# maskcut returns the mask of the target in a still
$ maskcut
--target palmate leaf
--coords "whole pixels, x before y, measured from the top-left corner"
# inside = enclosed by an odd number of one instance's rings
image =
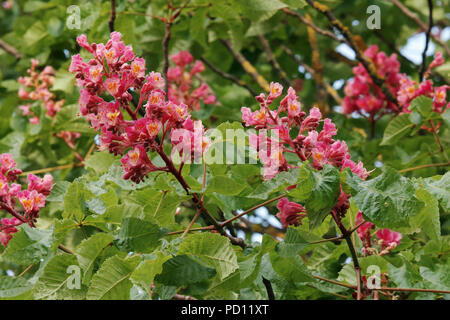
[[[185,254],[199,257],[209,265],[215,268],[221,280],[223,280],[237,269],[238,269],[237,258],[235,253],[230,243],[227,238],[217,234],[209,233],[201,233],[199,234],[191,235],[185,238],[179,248],[178,254],[180,255]]]
[[[152,251],[160,244],[159,240],[167,233],[166,230],[161,228],[157,225],[148,221],[135,218],[125,218],[122,222],[120,234],[116,240],[116,244],[121,250],[132,251],[143,253],[147,253]]]
[[[416,198],[414,186],[410,180],[400,175],[395,169],[386,167],[382,174],[372,180],[362,181],[359,182],[359,191],[353,198],[355,203],[367,219],[374,223],[380,228],[394,228],[408,226],[410,217],[414,216],[420,212],[424,204]]]
[[[36,299],[51,300],[56,299],[60,300],[62,299],[75,300],[84,299],[86,291],[84,286],[82,286],[80,276],[77,272],[78,265],[75,255],[63,254],[62,255],[58,255],[52,258],[45,267],[44,271],[33,290],[35,300]]]
[[[114,236],[104,233],[97,233],[80,243],[75,250],[75,254],[77,258],[78,262],[80,266],[83,271],[83,283],[87,284],[90,280],[94,265],[94,262],[104,249],[110,245],[114,239]]]
[[[90,286],[88,290],[86,298],[89,300],[128,300],[130,297],[130,290],[133,284],[130,280],[131,275],[139,264],[140,258],[138,257],[134,257],[126,259],[122,258],[118,255],[115,255],[104,262],[96,273],[92,278]]]

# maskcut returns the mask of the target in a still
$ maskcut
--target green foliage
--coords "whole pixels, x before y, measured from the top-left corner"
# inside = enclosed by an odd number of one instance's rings
[[[354,161],[361,160],[370,174],[365,180],[348,170],[325,164],[321,170],[313,169],[311,160],[300,162],[296,154],[285,153],[290,168],[269,180],[261,178],[261,161],[249,152],[249,130],[242,121],[240,108],[244,105],[256,110],[254,95],[264,91],[248,71],[251,64],[261,79],[282,83],[282,77],[261,42],[261,36],[266,39],[275,59],[298,94],[305,112],[321,99],[322,83],[305,67],[300,68],[295,58],[319,72],[324,81],[334,87],[341,98],[345,96],[344,86],[339,83],[353,76],[351,70],[358,60],[342,58],[337,42],[316,33],[317,50],[313,47],[305,25],[294,16],[285,14],[283,8],[309,16],[318,27],[334,33],[327,18],[310,7],[305,0],[192,0],[173,22],[168,50],[169,56],[183,50],[191,52],[195,60],[205,59],[218,69],[218,73],[206,66],[201,76],[217,97],[217,105],[201,105],[200,111],[192,111],[192,118],[202,120],[212,141],[212,145],[205,156],[224,161],[207,165],[205,173],[203,164],[184,164],[180,174],[189,187],[187,192],[174,175],[164,170],[150,173],[140,184],[124,179],[120,157],[98,149],[98,134],[80,114],[80,94],[69,68],[71,56],[82,53],[75,38],[84,32],[90,41],[105,43],[109,35],[111,1],[77,1],[81,14],[80,28],[69,28],[68,1],[14,1],[13,8],[0,10],[0,40],[16,49],[22,57],[16,58],[0,44],[0,153],[11,153],[23,172],[50,173],[54,180],[53,188],[33,227],[32,223],[19,226],[6,247],[0,246],[0,299],[68,299],[83,300],[172,299],[177,292],[199,299],[268,299],[268,293],[262,278],[270,281],[276,299],[348,299],[355,290],[317,279],[324,278],[356,286],[353,253],[344,239],[334,239],[342,233],[329,213],[337,203],[342,190],[351,196],[348,209],[342,219],[345,229],[352,230],[358,212],[375,225],[372,234],[383,227],[402,233],[401,242],[385,255],[372,237],[375,252],[363,254],[363,245],[356,232],[349,235],[364,277],[371,277],[371,267],[375,266],[388,275],[387,287],[450,290],[450,176],[448,162],[450,154],[450,109],[434,113],[432,97],[420,96],[411,101],[408,112],[377,115],[374,125],[365,113],[346,116],[337,112],[337,103],[329,93],[324,97],[322,113],[336,124],[338,131],[336,138],[345,141]],[[165,0],[147,1],[116,1],[115,30],[121,32],[125,43],[146,60],[147,70],[163,71],[164,59],[162,41],[165,35],[165,24],[154,16],[168,17],[170,13]],[[361,47],[376,44],[389,55],[402,48],[417,31],[417,25],[388,1],[374,1],[382,9],[381,30],[374,32],[366,27],[367,0],[346,1],[321,0],[356,37]],[[47,117],[45,107],[38,101],[31,102],[31,108],[40,118],[40,124],[31,125],[18,107],[27,103],[18,97],[18,78],[26,75],[32,57],[39,60],[38,71],[47,65],[55,68],[55,79],[49,90],[65,103],[55,117]],[[193,192],[216,221],[222,222],[267,200],[264,206],[224,226],[225,232],[243,239],[247,246],[242,248],[218,233],[199,228],[212,225],[203,211],[189,228],[194,230],[181,237],[201,205],[193,199]],[[269,201],[282,196],[305,207],[307,216],[300,225],[282,228],[277,219],[277,201]],[[450,299],[449,294],[405,292],[394,297],[409,299]],[[447,62],[430,73],[434,86],[446,85],[449,67]],[[419,79],[419,66],[400,57],[401,69],[411,79]],[[419,0],[403,2],[425,22],[429,10]],[[442,22],[446,19],[445,1],[435,2],[434,20]],[[71,146],[58,135],[62,130],[81,133]],[[243,55],[249,63],[241,64],[220,40],[229,40],[233,50]],[[152,163],[164,168],[164,160],[154,152],[149,152]],[[236,138],[226,140],[227,130],[240,131]],[[23,189],[27,183],[25,174],[18,177]],[[170,139],[167,135],[164,149],[170,152]],[[230,82],[220,71],[238,79]],[[14,208],[23,215],[21,204],[17,202]],[[181,6],[185,1],[173,0],[174,6]],[[281,44],[294,52],[294,60]],[[0,218],[11,216],[3,209]],[[235,164],[236,159],[245,160],[246,164]],[[438,42],[435,50],[445,52]],[[215,138],[217,132],[223,133],[223,138]]]

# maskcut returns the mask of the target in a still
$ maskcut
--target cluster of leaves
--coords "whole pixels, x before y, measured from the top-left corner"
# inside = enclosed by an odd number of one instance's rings
[[[350,298],[357,280],[346,241],[322,241],[340,234],[332,218],[323,214],[335,206],[341,186],[353,199],[342,224],[353,227],[359,210],[379,228],[393,229],[403,234],[402,243],[387,255],[360,256],[362,244],[355,233],[353,240],[363,276],[370,277],[370,266],[376,265],[388,278],[387,287],[450,290],[450,176],[448,169],[450,112],[434,113],[430,98],[418,97],[410,104],[411,113],[382,117],[376,124],[374,136],[369,140],[370,126],[366,119],[346,117],[329,109],[329,115],[339,128],[338,138],[346,141],[354,159],[363,161],[368,170],[375,169],[365,182],[348,170],[340,171],[329,165],[319,172],[304,163],[267,181],[261,179],[261,165],[207,165],[205,176],[202,164],[184,165],[182,173],[192,192],[204,195],[204,206],[218,222],[233,218],[237,213],[283,195],[305,206],[309,216],[302,225],[285,229],[249,222],[235,223],[230,232],[240,228],[248,245],[245,249],[234,245],[225,236],[207,231],[189,233],[182,238],[177,231],[185,231],[196,212],[192,200],[172,174],[165,172],[152,172],[144,182],[137,184],[124,180],[120,159],[106,152],[90,151],[96,134],[88,123],[77,115],[79,94],[68,71],[70,56],[79,53],[75,38],[83,32],[95,42],[104,42],[108,38],[111,3],[105,0],[98,4],[79,0],[81,19],[80,29],[69,29],[67,7],[73,3],[65,1],[15,1],[11,9],[0,11],[0,39],[13,45],[23,57],[19,59],[0,48],[0,113],[0,153],[11,153],[24,171],[61,167],[51,172],[56,182],[34,229],[23,224],[5,249],[0,245],[0,299],[171,299],[180,294],[202,299],[268,299],[264,278],[271,282],[276,299],[331,299]],[[313,60],[306,28],[294,17],[285,15],[283,8],[310,15],[318,26],[326,28],[328,21],[301,0],[192,0],[172,26],[169,52],[174,53],[189,48],[196,59],[202,58],[259,92],[261,88],[221,42],[228,39],[234,51],[242,53],[265,79],[277,79],[279,75],[269,62],[257,36],[264,35],[271,45],[276,59],[289,78],[302,84],[298,93],[305,105],[314,105],[319,87],[308,72],[299,72],[298,65],[279,44],[284,43],[305,62]],[[163,42],[165,22],[154,18],[168,16],[166,0],[139,1],[117,1],[115,29],[123,34],[124,42],[132,45],[135,52],[146,60],[149,69],[162,70],[164,62]],[[326,2],[345,25],[351,25],[357,15],[359,24],[353,23],[352,31],[370,44],[376,43],[387,52],[405,42],[418,28],[389,1],[373,1],[389,14],[382,14],[383,40],[365,27],[367,1]],[[52,92],[67,102],[54,118],[42,117],[38,126],[32,126],[19,110],[17,77],[25,75],[31,57],[56,69]],[[202,77],[211,87],[221,106],[202,108],[192,116],[223,132],[229,129],[242,129],[240,107],[253,104],[253,98],[246,89],[207,69]],[[353,75],[346,59],[335,61],[337,44],[330,45],[330,39],[318,36],[325,81],[346,80]],[[81,132],[74,149],[85,158],[81,165],[74,151],[55,135],[62,130]],[[424,292],[405,293],[398,291],[388,297],[415,299],[450,298],[448,294]],[[418,65],[404,63],[401,70],[412,77],[417,77]],[[414,1],[405,2],[425,20],[426,10]],[[440,125],[435,134],[423,129],[430,121]],[[445,19],[443,6],[434,10],[434,20]],[[199,217],[191,229],[204,227],[208,222]],[[265,205],[270,215],[276,214],[275,201]],[[260,242],[251,242],[256,229],[263,234]],[[150,160],[156,165],[163,165],[163,160],[158,155]],[[448,70],[448,62],[436,70],[443,74]],[[174,7],[182,6],[186,1],[171,1]],[[319,278],[331,279],[348,286],[337,285]],[[332,107],[334,100],[328,96],[325,101]],[[285,190],[296,183],[300,188]],[[445,81],[437,76],[434,83]],[[227,145],[231,141],[214,141]]]

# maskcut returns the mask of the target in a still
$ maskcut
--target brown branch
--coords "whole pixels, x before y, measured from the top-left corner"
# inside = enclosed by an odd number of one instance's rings
[[[275,70],[276,70],[280,77],[280,82],[286,87],[290,87],[290,81],[287,76],[286,72],[284,72],[276,59],[274,54],[271,48],[269,43],[263,34],[259,34],[258,37],[261,44],[266,54],[267,58],[269,62]]]
[[[263,202],[263,203],[257,205],[237,215],[225,221],[220,224],[222,227],[227,224],[259,208],[275,201],[281,199],[281,198],[286,196],[287,195],[283,194],[276,197]]]
[[[61,166],[52,167],[41,169],[30,171],[24,172],[20,174],[22,176],[30,174],[38,174],[42,173],[51,172],[53,171],[67,169],[75,167],[81,167],[85,165],[82,163],[71,163],[73,164],[59,165]]]
[[[1,39],[0,40],[0,48],[1,48],[9,54],[13,56],[18,60],[22,58],[23,55],[15,48]]]
[[[444,166],[442,167],[449,166],[450,166],[450,161],[445,163],[427,164],[424,165],[408,168],[397,171],[400,173],[408,172],[425,168],[434,167],[439,167]]]
[[[271,283],[269,280],[263,277],[262,278],[263,283],[266,288],[267,293],[268,297],[268,300],[275,300],[275,297]]]
[[[269,84],[265,78],[259,74],[254,66],[239,52],[235,50],[234,50],[229,41],[224,39],[219,39],[222,43],[230,52],[234,57],[241,65],[244,70],[248,73],[261,88],[267,92],[269,92],[270,88]]]
[[[312,29],[319,34],[327,37],[338,42],[345,43],[347,42],[345,41],[347,40],[338,38],[335,34],[327,30],[324,30],[319,28],[311,21],[302,16],[301,14],[293,11],[287,8],[285,8],[281,9],[288,15],[289,15],[293,16],[297,18],[303,23]]]
[[[433,26],[433,5],[432,0],[428,0],[429,18],[429,23],[428,28],[426,32],[425,45],[422,55],[422,64],[419,72],[419,76],[420,82],[422,82],[426,68],[426,53],[428,49],[430,38],[431,31]]]
[[[74,253],[73,251],[61,244],[57,246],[59,247],[58,248],[66,253],[71,254],[73,255]]]
[[[285,45],[280,43],[279,45],[285,53],[289,55],[297,64],[303,67],[306,71],[310,73],[314,76],[315,72],[315,70],[311,67],[305,63],[286,46]],[[337,103],[338,105],[342,105],[342,99],[334,88],[327,82],[322,79],[327,92]]]
[[[200,57],[200,60],[208,66],[209,68],[220,76],[235,83],[235,84],[244,88],[253,96],[256,96],[257,94],[249,85],[242,81],[238,78],[232,75],[221,70],[216,67],[210,62],[203,57]]]
[[[234,237],[226,233],[222,225],[217,222],[215,218],[211,215],[205,207],[199,196],[195,193],[191,193],[190,190],[191,189],[183,177],[180,171],[176,169],[172,161],[165,153],[162,149],[158,144],[155,148],[157,152],[165,163],[169,172],[176,178],[183,188],[187,194],[192,196],[192,199],[206,221],[214,226],[215,228],[221,235],[229,238],[232,244],[241,246],[243,248],[247,247],[243,239]]]
[[[323,114],[327,114],[330,110],[329,106],[326,101],[327,94],[327,90],[325,84],[324,86],[325,81],[323,79],[323,66],[320,60],[320,55],[318,46],[317,41],[316,34],[313,28],[307,26],[307,32],[312,52],[312,66],[315,72],[313,74],[317,89],[317,99],[319,108]],[[308,21],[312,22],[311,18],[308,13],[305,18]]]
[[[421,20],[418,16],[418,15],[411,11],[404,5],[399,1],[397,0],[390,0],[393,4],[399,8],[403,13],[417,24],[421,30],[425,32],[429,27],[428,25]],[[440,45],[443,47],[446,52],[447,56],[450,56],[450,50],[449,48],[443,40],[438,36],[431,33],[431,37]]]
[[[164,91],[165,93],[165,99],[167,102],[169,97],[168,94],[168,88],[169,86],[168,79],[167,75],[169,66],[169,60],[168,53],[169,43],[171,35],[170,29],[172,24],[171,22],[166,22],[165,25],[165,33],[162,44],[163,48],[164,63],[163,68],[163,74],[165,81]]]
[[[329,9],[328,7],[322,4],[317,1],[311,0],[306,0],[309,4],[319,12],[326,16],[332,25],[339,30],[348,42],[349,46],[353,49],[355,53],[357,58],[363,65],[371,77],[374,83],[379,87],[380,87],[386,97],[391,101],[397,105],[397,100],[389,89],[386,85],[384,79],[379,75],[375,66],[372,61],[365,56],[355,38],[347,27],[342,24],[334,15]]]
[[[111,5],[111,9],[110,18],[108,23],[110,32],[113,32],[114,30],[114,25],[116,17],[116,5],[115,0],[110,0]]]
[[[179,294],[175,294],[172,299],[175,300],[197,300],[197,299],[191,296],[183,295]]]

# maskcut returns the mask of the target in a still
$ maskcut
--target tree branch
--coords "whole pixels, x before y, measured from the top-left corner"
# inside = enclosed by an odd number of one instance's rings
[[[288,78],[286,73],[284,72],[276,59],[274,54],[270,47],[270,45],[266,38],[265,38],[263,34],[259,34],[258,37],[261,44],[266,54],[267,58],[269,62],[275,70],[276,70],[280,77],[280,82],[286,87],[290,87],[290,82]]]
[[[249,85],[242,81],[238,78],[232,75],[221,70],[216,67],[203,57],[200,57],[200,60],[208,66],[209,68],[220,76],[235,83],[235,84],[244,88],[253,96],[257,96],[257,94]]]
[[[111,9],[110,18],[108,23],[110,32],[113,32],[114,30],[114,25],[116,17],[116,5],[115,0],[110,0],[111,5]]]
[[[1,48],[7,52],[9,54],[13,56],[18,60],[22,58],[23,55],[18,50],[1,39],[0,40],[0,48]]]
[[[306,71],[310,73],[314,76],[316,71],[311,67],[305,63],[286,46],[285,45],[280,43],[279,45],[285,53],[289,55],[297,64],[305,68]],[[323,80],[323,84],[325,87],[328,94],[335,100],[338,105],[342,105],[342,99],[334,88],[327,82],[322,79]],[[313,78],[316,80],[316,77]]]
[[[233,49],[229,41],[224,39],[219,39],[222,43],[230,52],[234,57],[241,65],[246,72],[250,75],[261,88],[267,92],[269,92],[270,88],[269,84],[265,78],[259,74],[253,65],[239,52]]]
[[[399,8],[404,14],[412,20],[419,26],[421,30],[425,32],[428,28],[428,25],[422,21],[420,19],[417,14],[416,14],[411,11],[404,5],[399,1],[397,0],[390,0],[393,4]],[[435,35],[431,32],[431,37],[438,43],[443,47],[446,52],[447,56],[450,56],[450,50],[448,46],[446,44],[440,37]]]
[[[348,43],[355,53],[357,58],[363,65],[371,77],[374,83],[379,87],[380,87],[386,97],[391,101],[397,105],[397,99],[393,95],[391,91],[387,87],[384,80],[378,73],[375,66],[371,60],[367,58],[364,54],[360,49],[354,37],[347,27],[342,24],[334,15],[329,9],[328,7],[322,4],[317,1],[311,0],[306,0],[309,4],[319,12],[326,16],[332,25],[339,30],[346,39]]]
[[[263,283],[266,288],[267,293],[268,297],[268,300],[275,300],[275,297],[272,286],[270,281],[263,277],[262,278]]]
[[[422,82],[426,68],[426,53],[428,49],[431,31],[433,26],[433,5],[432,0],[428,0],[429,18],[429,22],[428,29],[426,32],[425,46],[422,55],[422,64],[420,69],[419,76],[420,82]]]

